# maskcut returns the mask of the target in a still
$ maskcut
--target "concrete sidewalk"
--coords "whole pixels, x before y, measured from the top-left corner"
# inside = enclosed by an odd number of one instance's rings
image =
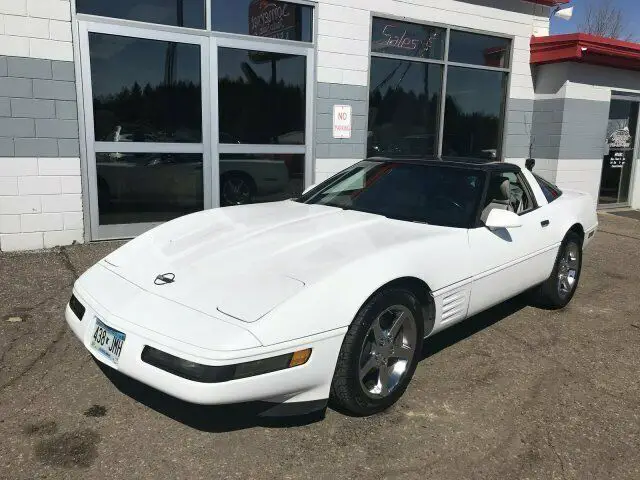
[[[0,254],[0,479],[45,478],[390,478],[640,478],[640,221],[603,213],[600,231],[585,258],[581,285],[571,305],[565,311],[551,312],[528,307],[521,298],[510,301],[428,340],[411,386],[398,404],[384,414],[368,418],[352,418],[329,410],[325,421],[293,426],[283,421],[267,422],[243,407],[196,407],[179,402],[137,383],[101,370],[66,327],[62,314],[76,276],[120,244],[100,243],[34,253]]]

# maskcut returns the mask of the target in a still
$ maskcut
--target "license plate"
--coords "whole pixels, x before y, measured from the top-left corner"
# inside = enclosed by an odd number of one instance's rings
[[[118,331],[106,325],[97,318],[94,331],[91,341],[91,347],[96,351],[108,359],[115,364],[117,364],[126,336],[126,334]]]

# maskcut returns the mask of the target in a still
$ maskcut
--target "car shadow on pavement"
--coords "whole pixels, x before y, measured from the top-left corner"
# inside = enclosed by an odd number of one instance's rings
[[[94,361],[115,387],[123,394],[163,415],[197,430],[208,432],[227,432],[256,427],[279,428],[308,425],[324,419],[324,410],[305,415],[276,417],[261,416],[274,405],[264,402],[252,402],[229,405],[198,405],[183,401],[152,388],[113,369],[94,359]]]
[[[423,344],[421,361],[426,359],[451,346],[471,336],[480,331],[493,325],[527,307],[531,305],[531,301],[525,293],[506,301],[483,312],[467,319],[427,339]]]

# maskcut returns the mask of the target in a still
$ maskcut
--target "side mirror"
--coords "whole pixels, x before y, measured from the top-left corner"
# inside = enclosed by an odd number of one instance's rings
[[[498,229],[514,228],[521,227],[522,223],[520,217],[512,211],[495,208],[490,211],[490,212],[485,223],[486,227],[491,230]]]
[[[314,184],[310,186],[305,189],[302,193],[302,195],[306,194],[307,193],[312,189],[316,187],[319,184]]]

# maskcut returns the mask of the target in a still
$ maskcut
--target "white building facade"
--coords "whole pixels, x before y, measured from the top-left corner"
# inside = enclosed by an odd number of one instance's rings
[[[625,86],[616,85],[612,74],[594,86],[589,68],[615,69],[580,64],[581,59],[548,59],[532,65],[532,37],[547,37],[552,8],[565,0],[289,0],[0,0],[0,251],[42,248],[96,240],[132,237],[164,221],[201,209],[288,198],[367,156],[483,156],[522,163],[531,155],[537,159],[536,171],[562,186],[588,190],[598,199],[603,167],[615,153],[605,152],[610,104],[618,97],[633,103],[640,89],[633,72],[625,72]],[[639,205],[636,157],[637,107],[613,105],[630,118],[615,138],[627,131],[625,158],[617,184],[628,178],[628,187],[615,186],[611,176],[608,205]],[[567,100],[597,97],[590,133],[593,146],[588,152],[570,151],[573,117],[580,109]],[[349,114],[337,132],[334,107]]]

